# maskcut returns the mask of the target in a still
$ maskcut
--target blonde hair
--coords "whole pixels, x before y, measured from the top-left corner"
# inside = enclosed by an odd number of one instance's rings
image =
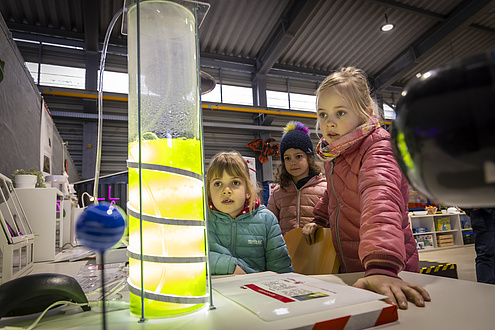
[[[206,176],[206,186],[208,201],[211,201],[210,186],[211,180],[222,176],[224,172],[234,177],[240,177],[245,181],[246,187],[246,191],[249,196],[247,203],[251,212],[254,209],[255,203],[259,190],[256,185],[251,182],[250,177],[249,168],[246,162],[240,153],[236,151],[224,151],[216,154],[212,159],[209,165]]]
[[[323,92],[330,90],[340,95],[347,104],[348,108],[356,110],[363,123],[365,123],[373,114],[377,115],[377,105],[371,97],[371,93],[369,88],[366,74],[363,70],[352,67],[343,67],[325,78],[316,91],[317,100]],[[318,118],[317,129],[319,126],[319,116]]]

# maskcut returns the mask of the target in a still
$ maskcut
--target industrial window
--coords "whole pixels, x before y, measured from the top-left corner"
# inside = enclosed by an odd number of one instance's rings
[[[85,89],[85,69],[70,67],[45,64],[41,64],[41,68],[38,82],[38,64],[29,62],[26,62],[26,66],[31,74],[36,84],[46,86],[69,87],[67,88],[81,89]]]
[[[288,94],[287,92],[271,91],[267,91],[267,106],[271,108],[288,109],[289,109],[289,101]]]
[[[290,108],[296,110],[303,110],[312,112],[316,112],[316,96],[314,95],[300,94],[294,93],[290,93]]]

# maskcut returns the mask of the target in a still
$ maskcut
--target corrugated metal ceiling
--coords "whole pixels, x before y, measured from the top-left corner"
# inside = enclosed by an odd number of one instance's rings
[[[206,59],[222,60],[213,62],[220,66],[222,62],[244,63],[246,71],[251,71],[256,75],[271,56],[276,58],[265,69],[268,74],[281,75],[280,69],[289,70],[309,79],[321,80],[323,76],[343,65],[352,65],[362,68],[372,78],[400,64],[399,72],[380,76],[382,86],[394,85],[401,87],[418,72],[427,70],[453,59],[470,55],[495,47],[495,13],[493,1],[480,1],[444,0],[438,1],[416,0],[358,0],[354,1],[336,0],[298,0],[209,0],[211,6],[200,30],[200,49],[206,64]],[[2,0],[0,4],[0,11],[12,31],[23,34],[53,36],[83,42],[89,38],[90,30],[87,26],[98,27],[98,41],[102,41],[109,23],[114,15],[123,5],[123,0],[68,0]],[[126,37],[120,34],[120,28],[114,28],[112,43],[116,45],[125,45]],[[396,28],[388,33],[380,32],[379,27],[385,20],[385,13],[389,21],[395,23]],[[398,61],[398,57],[409,49],[418,57],[404,64]],[[427,45],[421,45],[421,39],[426,39]],[[116,26],[120,27],[120,18]]]

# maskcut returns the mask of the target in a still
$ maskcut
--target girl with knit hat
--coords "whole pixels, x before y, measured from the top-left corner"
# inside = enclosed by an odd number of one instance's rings
[[[295,228],[301,228],[314,219],[313,208],[326,190],[326,182],[321,173],[320,167],[316,164],[315,159],[313,145],[309,135],[310,133],[308,127],[297,121],[290,121],[284,129],[284,133],[280,145],[280,152],[282,163],[278,166],[277,179],[278,186],[274,190],[268,201],[267,208],[274,213],[278,220],[282,231],[282,235]]]

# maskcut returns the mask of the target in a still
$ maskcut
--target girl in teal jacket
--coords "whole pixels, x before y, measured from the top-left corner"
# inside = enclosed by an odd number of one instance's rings
[[[280,273],[292,272],[291,260],[281,233],[277,218],[256,198],[256,190],[250,179],[248,166],[240,153],[234,151],[230,152],[221,152],[214,156],[208,169],[206,181],[209,206],[208,225],[210,256],[210,267],[212,275],[223,274],[241,274],[265,271],[272,271]]]

